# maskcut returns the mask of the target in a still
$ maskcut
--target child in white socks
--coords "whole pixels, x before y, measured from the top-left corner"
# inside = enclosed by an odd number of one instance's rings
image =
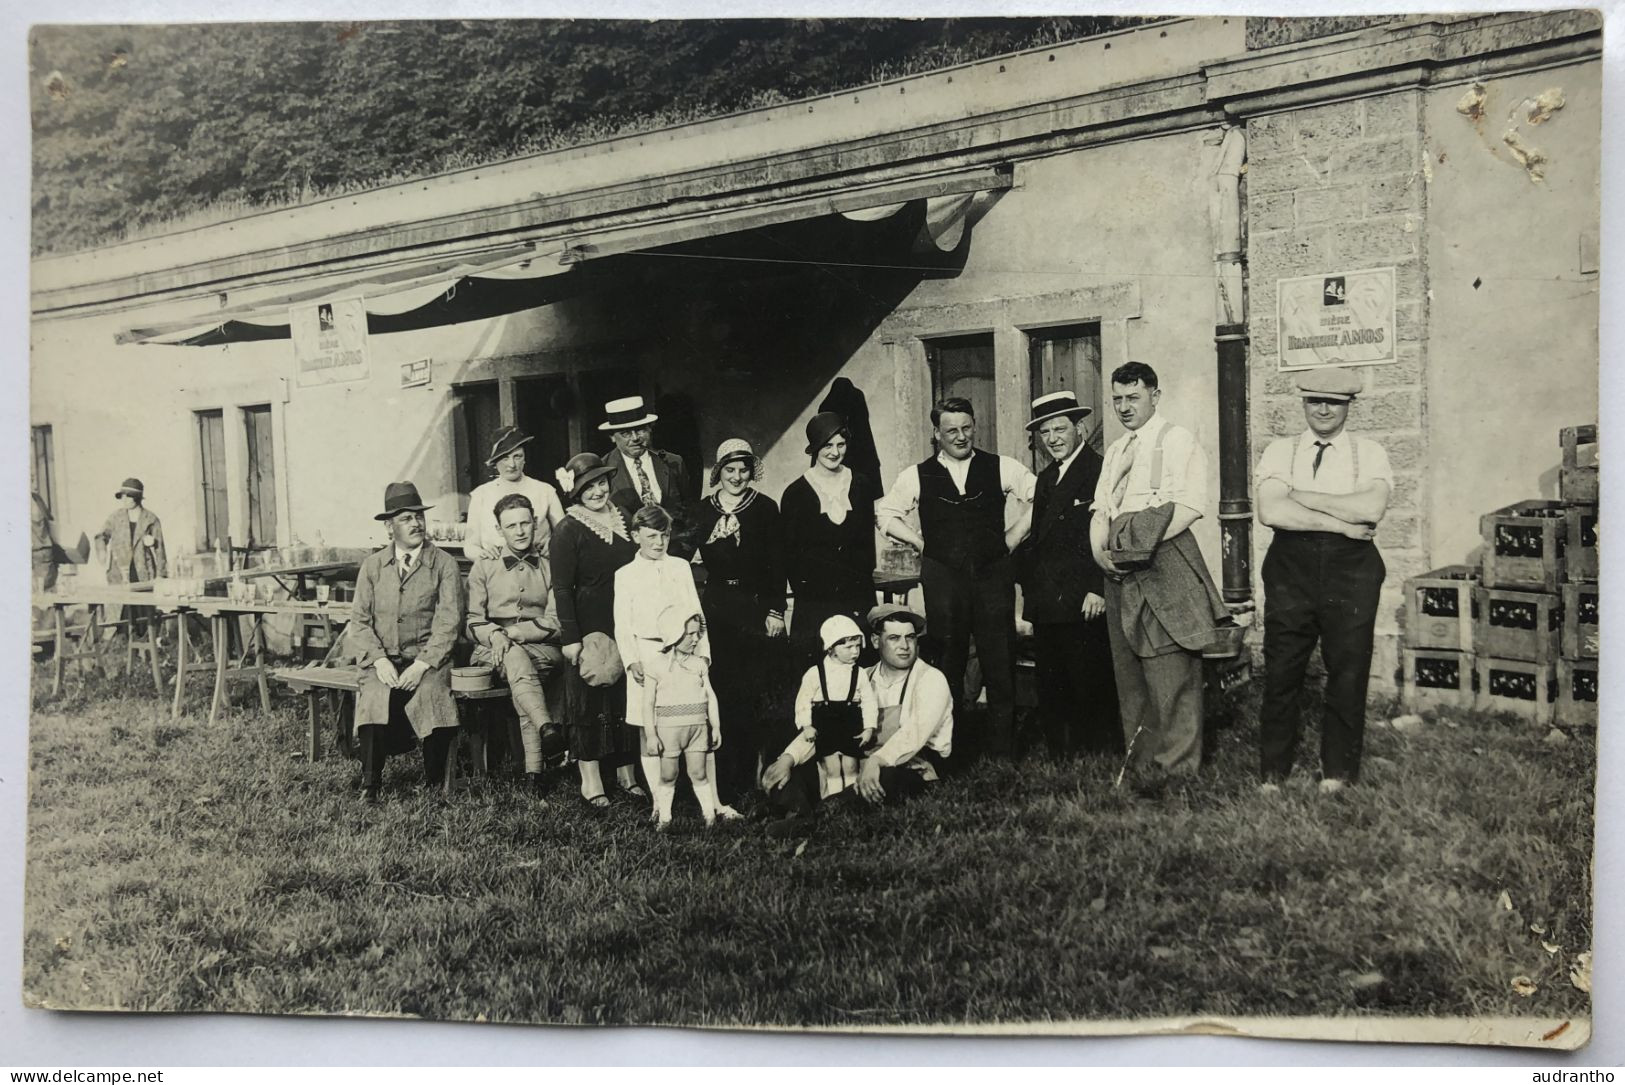
[[[709,660],[697,651],[705,625],[700,614],[681,606],[668,607],[660,616],[661,656],[645,665],[643,687],[644,755],[659,757],[659,774],[654,783],[658,831],[669,829],[680,758],[684,764],[708,828],[715,823],[718,804],[707,761],[721,743],[718,703],[708,677]]]

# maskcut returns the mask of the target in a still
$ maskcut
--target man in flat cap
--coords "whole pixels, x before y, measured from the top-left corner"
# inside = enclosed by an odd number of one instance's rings
[[[461,576],[456,560],[430,542],[424,529],[425,506],[412,482],[393,482],[386,488],[384,509],[374,517],[388,526],[389,542],[360,563],[348,635],[361,667],[354,720],[361,747],[363,796],[369,803],[378,800],[384,762],[389,754],[410,751],[415,736],[422,744],[426,788],[443,784],[449,755],[457,733],[458,719],[450,688],[451,652],[464,617]]]
[[[610,435],[615,447],[605,458],[605,465],[615,468],[610,496],[611,501],[624,512],[628,522],[643,506],[660,505],[671,516],[673,523],[670,548],[671,555],[687,559],[691,556],[688,489],[688,481],[682,456],[652,447],[652,428],[659,416],[647,409],[642,396],[631,396],[609,401],[605,406],[605,421],[597,427]]]
[[[1032,531],[1021,552],[1022,617],[1033,629],[1039,713],[1049,754],[1058,758],[1078,753],[1121,753],[1123,741],[1105,612],[1104,574],[1090,552],[1090,525],[1102,459],[1083,439],[1083,420],[1092,413],[1069,391],[1058,391],[1032,400],[1032,418],[1027,425],[1052,461],[1038,473],[1034,494]]]
[[[860,798],[873,805],[914,795],[939,779],[952,752],[954,715],[949,683],[943,672],[919,658],[919,639],[926,627],[926,617],[905,606],[884,603],[869,610],[866,621],[880,660],[866,673],[875,694],[879,712],[875,743],[863,752],[856,776],[836,778],[823,770],[823,759],[816,758],[816,740],[811,729],[797,733],[781,755],[768,765],[761,780],[772,807],[784,816],[767,827],[771,836],[807,835],[814,826],[814,812],[820,799],[833,797],[850,785]]]
[[[526,475],[526,447],[534,438],[510,425],[498,431],[486,464],[496,472],[496,477],[474,489],[470,495],[467,514],[467,530],[463,540],[465,554],[472,558],[501,557],[505,548],[505,537],[497,522],[496,507],[501,498],[517,493],[525,496],[534,512],[536,521],[533,542],[536,553],[547,558],[552,529],[563,521],[565,513],[557,491],[549,483]]]
[[[1298,700],[1310,656],[1318,639],[1327,672],[1321,728],[1322,792],[1335,792],[1358,779],[1363,741],[1366,698],[1379,596],[1386,570],[1373,538],[1388,505],[1393,481],[1388,458],[1381,444],[1349,433],[1346,424],[1351,404],[1363,386],[1357,372],[1328,366],[1303,373],[1298,382],[1308,427],[1301,435],[1272,440],[1261,457],[1256,474],[1258,519],[1275,531],[1263,564],[1266,678],[1260,730],[1262,789],[1274,792],[1291,771],[1301,728]]]

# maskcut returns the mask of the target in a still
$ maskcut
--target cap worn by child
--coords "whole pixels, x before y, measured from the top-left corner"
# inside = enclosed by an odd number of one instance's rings
[[[853,637],[861,638],[863,634],[861,629],[854,620],[847,616],[838,614],[826,619],[820,627],[820,639],[823,651],[827,652],[841,641]]]

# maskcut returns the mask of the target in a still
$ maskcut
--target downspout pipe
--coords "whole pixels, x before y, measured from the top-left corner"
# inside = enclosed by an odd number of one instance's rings
[[[1210,214],[1214,245],[1215,333],[1217,372],[1220,494],[1219,515],[1222,557],[1222,597],[1232,610],[1250,610],[1253,604],[1251,562],[1253,512],[1250,499],[1250,446],[1248,430],[1248,338],[1244,266],[1243,189],[1242,173],[1246,150],[1244,128],[1231,125],[1220,136],[1218,159],[1212,178]]]

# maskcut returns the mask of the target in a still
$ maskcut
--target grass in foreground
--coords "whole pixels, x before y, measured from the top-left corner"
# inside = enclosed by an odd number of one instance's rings
[[[32,1005],[140,1010],[399,1014],[508,1021],[859,1026],[1116,1018],[1172,1014],[1589,1014],[1589,1000],[1567,980],[1575,954],[1590,949],[1593,735],[1550,746],[1529,726],[1467,716],[1410,736],[1372,729],[1364,785],[1334,799],[1319,797],[1304,779],[1271,799],[1255,793],[1253,726],[1222,731],[1213,766],[1189,792],[1150,802],[1110,788],[1116,764],[982,763],[909,806],[869,813],[839,802],[804,851],[744,824],[703,833],[696,816],[659,838],[631,803],[594,818],[560,776],[546,811],[505,782],[443,802],[421,795],[417,756],[392,760],[381,807],[358,804],[353,761],[302,762],[302,721],[293,707],[170,723],[165,702],[94,688],[33,712],[24,991]],[[1537,986],[1527,997],[1509,986],[1521,974]]]

